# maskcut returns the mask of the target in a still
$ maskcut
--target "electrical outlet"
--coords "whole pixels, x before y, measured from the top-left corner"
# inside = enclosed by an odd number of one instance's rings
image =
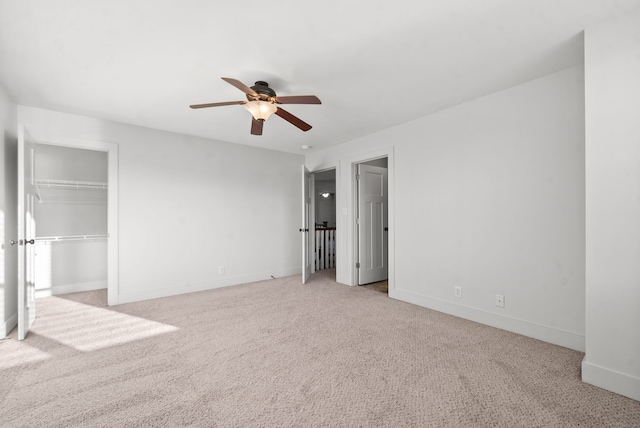
[[[219,270],[218,268],[219,274],[224,274],[225,272],[225,267],[223,266],[219,266]]]
[[[496,294],[495,297],[495,306],[503,308],[505,307],[505,300],[504,295]]]
[[[454,296],[457,298],[462,298],[462,287],[458,286],[455,286],[454,289]]]

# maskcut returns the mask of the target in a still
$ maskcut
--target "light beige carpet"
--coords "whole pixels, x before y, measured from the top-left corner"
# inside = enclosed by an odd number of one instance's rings
[[[19,427],[374,427],[640,427],[640,403],[580,382],[581,353],[390,299],[383,293],[363,287],[350,287],[333,283],[333,271],[320,271],[305,285],[300,285],[298,276],[108,308],[104,291],[38,299],[38,317],[28,338],[23,343],[11,338],[0,343],[0,427]]]
[[[388,296],[388,282],[389,281],[385,280],[383,281],[377,282],[365,285],[363,287],[370,289],[387,294]]]

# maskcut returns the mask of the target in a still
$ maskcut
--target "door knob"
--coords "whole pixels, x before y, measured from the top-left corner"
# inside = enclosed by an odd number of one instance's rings
[[[12,240],[10,241],[10,245],[12,245],[12,246],[17,244],[20,242]]]
[[[25,245],[28,244],[35,244],[35,239],[30,239],[32,240],[25,240]]]

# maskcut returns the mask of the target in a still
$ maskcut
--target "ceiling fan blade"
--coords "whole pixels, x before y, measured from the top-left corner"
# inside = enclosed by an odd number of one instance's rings
[[[223,80],[244,92],[245,94],[249,95],[258,96],[258,94],[252,89],[238,80],[237,79],[222,77]]]
[[[251,130],[251,134],[254,135],[262,135],[263,126],[263,122],[257,121],[256,119],[252,118]]]
[[[300,96],[286,96],[276,97],[276,102],[282,104],[321,104],[319,98],[313,95],[304,95]]]
[[[275,114],[279,116],[285,120],[289,122],[303,131],[308,131],[313,127],[297,117],[279,107],[277,107]]]
[[[195,109],[213,107],[221,106],[234,105],[241,105],[246,104],[246,101],[231,101],[229,102],[224,102],[212,103],[202,104],[190,105],[190,108]]]

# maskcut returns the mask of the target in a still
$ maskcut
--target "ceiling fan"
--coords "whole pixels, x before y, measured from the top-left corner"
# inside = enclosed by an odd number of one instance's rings
[[[321,104],[321,102],[315,95],[289,96],[277,96],[276,92],[268,86],[268,83],[263,81],[256,81],[254,86],[249,87],[238,80],[231,78],[222,77],[223,80],[239,89],[245,93],[248,101],[235,101],[201,104],[190,105],[190,108],[194,109],[232,105],[242,105],[252,113],[251,135],[262,135],[264,121],[273,113],[294,125],[303,131],[311,130],[312,126],[290,113],[275,104]]]

